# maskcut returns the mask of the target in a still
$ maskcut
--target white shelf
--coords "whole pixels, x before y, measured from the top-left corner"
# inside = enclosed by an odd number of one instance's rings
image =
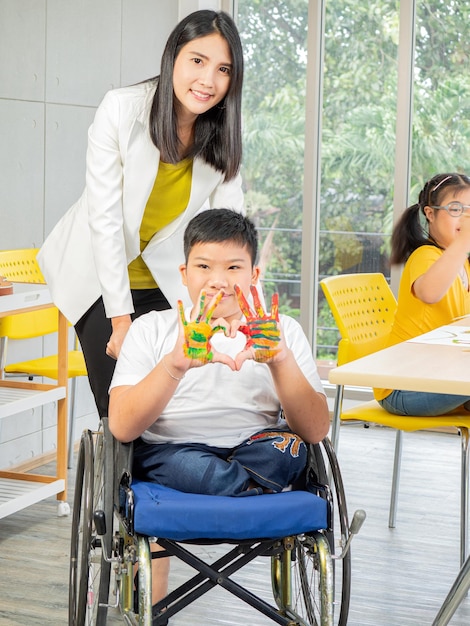
[[[66,487],[64,478],[35,479],[33,474],[30,481],[24,474],[18,474],[18,478],[0,476],[0,519],[10,515],[51,496],[62,493]],[[66,388],[48,385],[34,384],[33,388],[25,388],[29,383],[14,383],[3,380],[0,383],[0,419],[50,403],[57,401],[66,397]],[[0,473],[5,474],[9,472],[7,468],[3,468]]]
[[[65,387],[58,387],[48,388],[51,386],[44,386],[44,389],[27,389],[10,386],[0,386],[0,419],[28,410],[65,398],[66,392]]]
[[[49,291],[46,285],[34,284],[36,285],[15,283],[14,286],[14,293],[0,298],[0,313],[5,313],[12,314],[15,312],[22,312],[27,309],[32,310],[51,303],[51,299]]]
[[[0,519],[19,511],[48,497],[55,495],[64,491],[65,487],[65,479],[58,479],[46,484],[41,482],[12,479],[0,478]]]
[[[67,449],[66,437],[67,421],[67,385],[66,381],[67,355],[67,320],[59,313],[58,353],[64,356],[59,374],[61,386],[22,381],[0,380],[0,420],[51,403],[57,403],[57,467],[55,476],[45,476],[3,468],[0,472],[0,519],[12,514],[53,495],[58,495],[58,516],[68,515],[71,509],[66,501],[67,477],[66,469]],[[48,288],[43,285],[15,285],[15,294],[0,297],[0,318],[53,306]]]

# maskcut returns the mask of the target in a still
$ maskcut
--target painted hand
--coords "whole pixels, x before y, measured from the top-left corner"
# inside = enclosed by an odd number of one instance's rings
[[[225,331],[224,327],[219,325],[212,327],[210,323],[213,314],[223,295],[222,291],[215,297],[211,305],[204,314],[206,302],[206,293],[203,291],[200,296],[199,311],[194,321],[187,321],[185,315],[182,302],[178,300],[178,309],[184,332],[184,352],[187,358],[203,363],[212,362],[214,355],[210,341],[214,334],[221,330]]]
[[[272,297],[271,306],[271,314],[267,315],[262,307],[256,287],[251,286],[251,291],[253,298],[255,311],[252,311],[244,295],[238,285],[234,285],[241,311],[245,317],[247,323],[238,329],[246,335],[247,341],[245,350],[251,349],[254,360],[258,362],[266,362],[272,359],[275,355],[279,353],[280,331],[278,307],[278,294],[274,293]]]

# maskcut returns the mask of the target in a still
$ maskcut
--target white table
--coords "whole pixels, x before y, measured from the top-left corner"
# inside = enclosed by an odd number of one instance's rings
[[[446,345],[435,342],[423,343],[407,341],[385,349],[330,370],[329,381],[335,384],[442,393],[449,393],[470,396],[470,345]],[[470,556],[463,565],[432,626],[446,626],[470,588]],[[470,327],[470,316],[453,323],[453,327]]]
[[[68,515],[71,509],[66,501],[67,489],[67,395],[68,322],[59,312],[58,352],[59,358],[59,378],[55,385],[7,380],[0,380],[0,419],[53,402],[57,402],[57,424],[56,475],[52,476],[14,471],[0,470],[0,518],[10,515],[49,496],[57,495],[59,515]],[[36,310],[53,306],[50,294],[46,286],[14,283],[14,294],[0,296],[0,318],[7,316]]]
[[[417,343],[413,341],[407,341],[385,349],[335,368],[329,372],[329,381],[336,384],[442,393],[449,393],[470,396],[470,344],[466,346],[444,345],[436,343]],[[470,327],[470,316],[454,323],[455,327]]]

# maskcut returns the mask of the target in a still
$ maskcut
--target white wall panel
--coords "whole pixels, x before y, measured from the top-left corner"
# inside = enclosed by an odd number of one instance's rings
[[[38,337],[26,340],[11,340],[7,342],[7,351],[6,362],[7,364],[24,361],[30,359],[36,358],[41,356],[43,352],[44,338]],[[55,349],[45,352],[45,354],[52,354],[57,351],[57,338],[55,344]],[[19,380],[27,380],[27,377],[20,377]],[[57,337],[57,335],[55,334],[50,337]]]
[[[43,100],[44,96],[45,70],[45,51],[46,47],[45,32],[45,12],[46,0],[0,0],[0,98],[6,98],[32,100]]]
[[[45,185],[45,236],[47,236],[59,219],[79,197],[84,189],[85,181],[87,134],[95,113],[95,108],[64,105],[47,104],[46,108]]]
[[[159,73],[160,58],[167,38],[179,18],[194,10],[213,7],[213,1],[148,0],[0,0],[0,249],[38,247],[59,219],[81,194],[84,187],[87,135],[96,107],[108,89],[137,82]],[[24,419],[16,416],[0,423],[0,466],[8,466],[55,448],[55,407],[35,410],[25,429]],[[78,379],[76,440],[84,427],[95,427],[97,415],[88,380]],[[26,347],[12,346],[10,356],[15,360],[29,357],[37,346],[32,342]],[[52,337],[43,342],[49,348]]]
[[[0,99],[0,130],[2,139],[0,143],[0,170],[1,174],[0,201],[1,226],[0,231],[0,249],[19,247],[33,247],[41,244],[43,235],[44,153],[44,105],[40,103]]]
[[[40,427],[37,430],[26,435],[19,439],[11,439],[6,435],[0,434],[0,456],[2,468],[8,468],[29,461],[38,455],[42,453],[42,447],[43,435]],[[40,418],[38,423],[40,424]]]
[[[48,102],[78,104],[95,107],[100,101],[107,90],[120,86],[121,43],[121,3],[116,0],[47,0],[47,53],[46,98]]]
[[[182,19],[187,15],[192,12],[203,9],[220,10],[221,8],[221,2],[224,0],[179,0],[178,4],[179,6],[178,20],[177,21]]]
[[[157,75],[160,71],[160,61],[166,41],[178,20],[178,4],[172,1],[164,0],[123,0],[122,39],[122,65],[121,84],[126,85],[135,83]]]
[[[2,441],[13,440],[17,442],[21,441],[21,438],[27,435],[33,435],[41,431],[42,423],[42,414],[41,407],[24,411],[15,415],[4,418],[0,421],[0,433]],[[29,458],[43,451],[39,448],[29,449],[23,458]],[[2,468],[6,465],[2,459]],[[18,462],[14,457],[12,463]]]

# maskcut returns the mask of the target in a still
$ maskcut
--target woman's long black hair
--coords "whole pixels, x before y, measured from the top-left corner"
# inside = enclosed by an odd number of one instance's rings
[[[440,206],[440,199],[451,189],[456,193],[470,188],[470,178],[465,175],[457,173],[444,173],[436,175],[425,184],[419,195],[418,202],[407,208],[404,212],[394,228],[391,240],[391,264],[397,264],[404,263],[415,249],[423,245],[437,245],[423,227],[421,214],[425,216],[424,207],[429,206]]]
[[[194,144],[188,156],[193,157],[200,157],[211,166],[224,173],[226,182],[235,177],[239,171],[242,155],[241,122],[241,100],[243,77],[243,53],[240,39],[236,25],[228,13],[209,10],[201,10],[192,13],[182,20],[171,33],[162,56],[160,74],[150,113],[150,133],[153,142],[160,151],[164,160],[170,163],[180,162],[176,112],[174,107],[173,71],[176,58],[181,48],[192,40],[216,33],[221,35],[227,42],[231,55],[232,68],[228,92],[220,103],[197,117],[194,130]]]

